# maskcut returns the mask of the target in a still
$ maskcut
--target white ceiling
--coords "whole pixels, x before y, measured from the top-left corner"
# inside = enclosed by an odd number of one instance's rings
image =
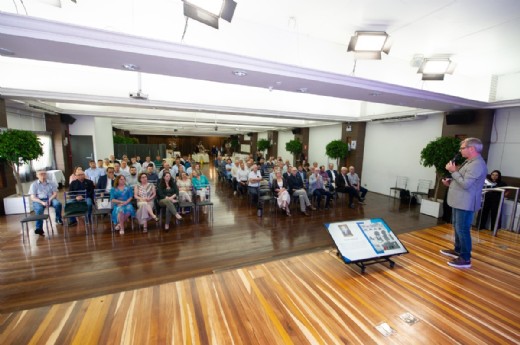
[[[500,108],[520,105],[520,0],[321,0],[239,0],[232,23],[222,21],[218,30],[183,17],[181,0],[76,0],[13,0],[0,3],[0,48],[7,49],[0,58],[0,94],[7,99],[9,107],[37,107],[68,114],[112,117],[114,126],[138,134],[171,134],[175,128],[178,135],[224,135],[299,127],[309,127],[345,121],[360,121],[472,108]],[[347,52],[348,39],[358,30],[383,30],[390,35],[393,43],[390,53],[379,60],[355,60],[353,54]],[[446,56],[456,63],[456,70],[443,81],[422,81],[416,65],[420,57]],[[150,97],[146,100],[131,99],[128,94],[139,89]],[[124,70],[122,64],[137,64],[139,72]],[[238,70],[247,72],[245,77],[237,77],[232,73]]]

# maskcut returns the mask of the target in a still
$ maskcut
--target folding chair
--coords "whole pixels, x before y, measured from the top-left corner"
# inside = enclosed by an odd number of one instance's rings
[[[25,232],[27,231],[29,237],[29,231],[28,222],[35,222],[39,220],[45,221],[48,235],[50,235],[49,228],[49,222],[51,223],[51,227],[52,233],[53,231],[52,222],[50,222],[49,217],[49,205],[48,201],[45,210],[44,208],[44,213],[40,215],[33,214],[31,215],[30,205],[27,204],[30,202],[30,195],[22,195],[24,210],[24,217],[20,221],[22,229],[23,243],[25,240]],[[25,224],[25,229],[24,227]]]
[[[271,204],[276,203],[272,191],[268,184],[261,184],[258,191],[258,202],[263,204],[261,205],[263,205],[262,209],[264,209],[266,203]],[[275,213],[277,213],[278,206],[275,207]],[[271,212],[272,210],[272,206],[271,206]]]
[[[192,187],[192,197],[191,202],[179,200],[178,205],[179,209],[183,210],[187,209],[191,209],[190,210],[193,215],[196,211],[195,207],[196,207],[194,202],[192,201],[195,200],[196,200],[196,194]],[[195,216],[194,214],[193,219],[196,220],[196,215]]]
[[[103,217],[107,215],[109,216],[111,232],[115,229],[113,228],[112,213],[112,205],[110,199],[110,193],[103,189],[96,189],[94,192],[94,198],[92,210],[92,215],[94,219],[95,216],[96,224],[96,230],[98,226],[98,217],[101,216]]]
[[[390,190],[390,197],[392,193],[393,192],[395,198],[397,193],[407,189],[408,179],[408,177],[401,176],[397,176],[396,181],[395,187],[391,187]]]
[[[421,199],[424,197],[428,197],[432,182],[433,181],[429,180],[420,179],[418,183],[417,190],[418,191],[412,191],[409,203],[411,206],[411,201],[414,196],[417,197],[418,195]]]
[[[87,199],[86,190],[81,191],[74,191],[64,192],[64,196],[65,204],[63,218],[67,219],[64,223],[68,231],[69,219],[75,217],[75,218],[82,217],[84,218],[86,231],[88,232],[88,228],[90,221],[88,215],[88,204],[86,200]],[[76,198],[81,195],[84,199],[81,201],[77,201]],[[81,206],[74,205],[74,206],[68,204],[81,204]]]
[[[197,222],[200,218],[200,211],[201,207],[206,207],[210,209],[210,221],[213,222],[213,203],[211,200],[211,189],[209,185],[208,184],[206,191],[206,200],[204,201],[197,201],[196,197],[195,199],[196,213]]]

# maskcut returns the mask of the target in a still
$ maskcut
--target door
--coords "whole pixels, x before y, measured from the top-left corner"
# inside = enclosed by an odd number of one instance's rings
[[[70,141],[72,156],[72,167],[81,166],[85,171],[89,166],[88,164],[89,160],[94,159],[93,150],[93,140],[92,136],[72,135],[70,137]]]

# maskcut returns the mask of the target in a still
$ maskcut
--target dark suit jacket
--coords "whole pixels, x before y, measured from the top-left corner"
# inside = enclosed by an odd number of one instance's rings
[[[69,191],[81,191],[86,190],[86,194],[87,198],[94,199],[94,191],[95,187],[92,181],[87,179],[86,179],[82,182],[79,180],[75,180],[71,183],[69,187]]]
[[[304,183],[299,173],[295,173],[297,174],[295,175],[290,174],[287,179],[288,184],[289,186],[289,190],[291,194],[296,190],[304,188]]]
[[[329,180],[332,181],[338,178],[339,174],[338,174],[337,170],[327,170],[326,172],[329,177]],[[332,173],[333,174],[335,175],[335,178],[333,179]]]
[[[107,184],[107,175],[104,175],[99,177],[98,182],[96,186],[96,189],[105,189]],[[114,179],[112,182],[112,187],[114,187]]]
[[[279,189],[278,183],[276,179],[273,179],[272,183],[271,188],[273,195],[278,196],[278,194],[277,190]],[[283,180],[283,187],[287,189],[288,190],[290,189],[288,183],[287,179],[286,178],[282,178]]]
[[[336,178],[336,188],[340,190],[345,188],[352,187],[350,184],[350,183],[346,174],[344,176],[340,174]],[[346,179],[346,184],[345,182]]]

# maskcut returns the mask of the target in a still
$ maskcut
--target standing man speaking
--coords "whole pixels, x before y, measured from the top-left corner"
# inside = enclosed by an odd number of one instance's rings
[[[458,168],[453,160],[447,163],[445,167],[448,172],[451,173],[451,178],[444,178],[442,181],[445,186],[449,186],[447,201],[449,206],[453,207],[452,217],[452,221],[455,233],[455,239],[454,250],[449,250],[445,249],[441,250],[441,254],[454,258],[447,264],[453,267],[462,268],[471,268],[471,257],[472,243],[470,231],[474,213],[481,208],[481,194],[487,172],[487,168],[486,164],[481,156],[482,146],[482,142],[476,138],[468,138],[461,142],[460,153],[467,160]]]

